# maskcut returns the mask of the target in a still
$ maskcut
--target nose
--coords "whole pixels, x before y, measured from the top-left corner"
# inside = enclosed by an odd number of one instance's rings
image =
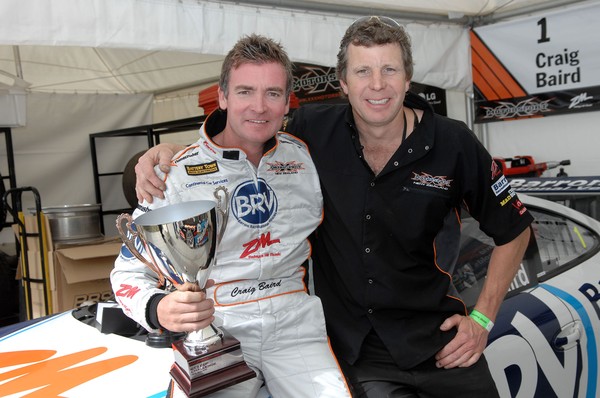
[[[265,112],[266,108],[266,99],[261,95],[256,95],[252,104],[252,110],[256,112],[257,113],[261,113]]]
[[[374,71],[371,76],[370,85],[373,90],[381,90],[385,85],[385,81],[381,72],[379,71]]]

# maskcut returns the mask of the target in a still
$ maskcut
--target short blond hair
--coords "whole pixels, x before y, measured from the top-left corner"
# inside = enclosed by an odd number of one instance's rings
[[[228,53],[225,58],[222,65],[219,86],[224,94],[227,95],[228,86],[230,78],[231,70],[238,67],[243,64],[248,63],[260,64],[273,62],[282,65],[286,73],[286,98],[290,95],[293,83],[292,64],[286,52],[281,44],[267,37],[255,34],[242,37]]]

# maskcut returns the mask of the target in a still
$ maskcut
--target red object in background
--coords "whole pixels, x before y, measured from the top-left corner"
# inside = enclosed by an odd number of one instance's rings
[[[299,108],[300,107],[300,103],[298,98],[294,92],[291,92],[290,99],[290,110]]]
[[[204,108],[204,114],[207,115],[209,114],[218,107],[218,84],[215,84],[200,91],[198,97],[198,106]],[[290,109],[297,109],[300,105],[298,97],[292,92],[290,98]]]
[[[570,160],[565,160],[558,162],[554,161],[550,162],[535,163],[532,156],[517,156],[510,158],[492,158],[502,170],[503,174],[508,177],[540,177],[544,171],[563,165],[570,165]]]
[[[208,87],[200,91],[198,97],[198,106],[204,108],[204,114],[207,115],[209,114],[218,107],[218,83]]]

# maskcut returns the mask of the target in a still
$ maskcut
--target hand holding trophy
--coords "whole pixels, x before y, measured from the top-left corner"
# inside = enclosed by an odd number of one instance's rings
[[[136,218],[135,222],[129,214],[121,214],[117,219],[117,227],[124,243],[133,255],[156,273],[161,285],[169,285],[179,290],[193,290],[204,289],[212,266],[216,263],[216,252],[224,233],[228,215],[228,193],[225,187],[218,187],[214,193],[216,201],[204,200],[186,202],[170,205],[150,211]],[[184,339],[173,343],[175,362],[171,369],[171,376],[188,397],[199,397],[256,376],[255,374],[244,361],[239,341],[224,330],[217,328],[212,324],[201,330],[187,333]],[[141,244],[146,255],[140,254]],[[135,231],[131,225],[135,224]]]

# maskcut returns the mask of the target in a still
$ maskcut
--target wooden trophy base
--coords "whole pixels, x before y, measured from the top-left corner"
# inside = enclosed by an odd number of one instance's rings
[[[244,361],[239,341],[229,334],[226,330],[222,330],[223,334],[221,341],[209,346],[206,352],[196,355],[190,353],[181,340],[173,343],[175,362],[170,371],[171,376],[186,395],[192,398],[201,397],[257,376],[255,373]]]

